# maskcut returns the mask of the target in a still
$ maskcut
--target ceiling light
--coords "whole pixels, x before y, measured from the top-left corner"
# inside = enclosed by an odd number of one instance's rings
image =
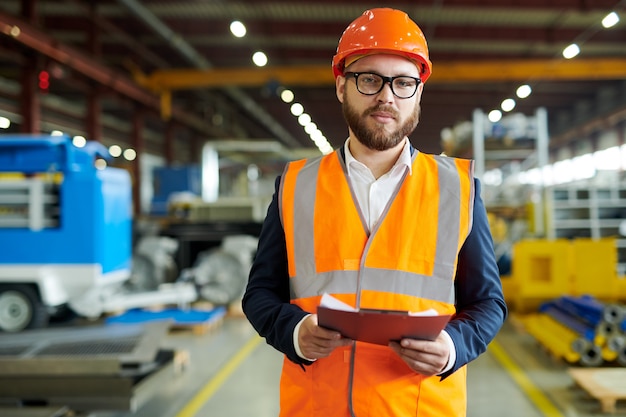
[[[305,126],[311,122],[311,116],[306,113],[302,113],[299,117],[298,115],[298,123],[302,126],[304,127]]]
[[[5,129],[9,128],[11,123],[9,119],[5,117],[0,116],[0,129]]]
[[[297,117],[301,115],[304,111],[302,104],[295,102],[297,103],[293,103],[290,108],[291,114]]]
[[[517,97],[522,99],[528,97],[531,93],[532,92],[532,88],[528,85],[521,85],[516,91],[516,93]]]
[[[58,130],[54,130],[49,134],[52,136],[62,136],[65,134],[62,131]]]
[[[316,130],[310,133],[309,135],[312,141],[313,139],[314,143],[316,140],[319,140],[323,138],[324,140],[326,139],[323,134],[319,129],[316,129]]]
[[[578,45],[574,43],[568,46],[564,49],[562,53],[564,58],[569,59],[573,58],[579,54],[580,53],[580,49]]]
[[[302,104],[295,102],[290,106],[290,112],[298,118],[298,123],[302,126],[304,130],[322,153],[327,154],[333,151],[333,148],[321,131],[313,121],[311,116],[304,112],[304,108]],[[284,88],[280,93],[281,99],[286,102],[291,102],[294,97],[293,92]]]
[[[285,89],[279,94],[284,103],[291,103],[294,99],[295,98],[294,94],[291,90]]]
[[[314,141],[315,146],[319,149],[321,150],[326,147],[329,146],[330,146],[326,138],[324,137],[322,137],[317,140]]]
[[[103,159],[97,158],[94,164],[95,168],[99,170],[103,170],[106,169],[107,165],[107,162]]]
[[[319,147],[320,151],[324,154],[328,154],[334,151],[331,145],[327,142],[323,145],[324,146]]]
[[[246,34],[246,28],[244,24],[242,22],[238,21],[232,21],[230,25],[230,30],[232,34],[236,37],[241,38],[245,36]]]
[[[317,125],[313,122],[312,121],[303,127],[306,133],[310,135],[315,131],[317,130]]]
[[[252,58],[254,64],[260,67],[262,67],[266,65],[268,61],[266,54],[260,51],[256,51],[258,52],[255,52]]]
[[[617,13],[615,12],[611,12],[604,17],[602,21],[602,26],[605,28],[609,28],[614,26],[618,23],[620,19]]]
[[[516,104],[515,100],[514,100],[510,98],[506,98],[501,104],[501,109],[505,112],[509,112],[515,108]]]
[[[490,121],[493,123],[495,123],[501,120],[502,116],[502,114],[500,110],[493,110],[489,112],[488,117],[489,121]]]
[[[121,156],[122,152],[122,150],[120,146],[118,145],[113,145],[109,147],[109,154],[113,157],[117,158],[117,157]]]
[[[136,158],[136,151],[133,149],[129,148],[129,149],[124,150],[123,155],[126,160],[131,161],[135,160]]]
[[[319,148],[323,146],[327,143],[327,139],[324,136],[320,134],[314,138],[311,138],[315,145]]]
[[[87,141],[86,140],[83,136],[77,135],[78,136],[74,136],[72,140],[73,145],[79,148],[83,148],[86,144]]]

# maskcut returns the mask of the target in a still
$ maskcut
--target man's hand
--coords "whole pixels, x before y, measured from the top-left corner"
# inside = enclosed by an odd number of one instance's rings
[[[339,332],[323,328],[318,326],[317,315],[313,314],[304,320],[299,330],[298,341],[300,349],[304,357],[311,359],[317,359],[327,357],[337,347],[350,345],[352,341],[343,337]]]
[[[437,375],[444,369],[448,362],[450,353],[448,344],[441,334],[433,341],[409,339],[403,339],[399,342],[391,342],[389,345],[412,370],[422,375],[427,376]]]

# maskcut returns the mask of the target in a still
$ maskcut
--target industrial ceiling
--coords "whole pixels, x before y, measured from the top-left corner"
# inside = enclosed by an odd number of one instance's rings
[[[288,87],[334,148],[340,146],[348,135],[335,94],[330,63],[343,29],[366,9],[383,5],[404,10],[422,27],[428,41],[434,73],[424,88],[421,121],[410,140],[420,150],[437,153],[442,151],[441,130],[471,119],[475,108],[486,112],[499,107],[503,99],[513,97],[519,84],[530,84],[534,93],[518,102],[514,111],[531,115],[541,106],[547,110],[552,148],[575,145],[577,140],[592,137],[598,129],[624,124],[626,116],[626,0],[436,0],[383,2],[322,0],[315,1],[121,0],[1,0],[0,5],[0,115],[11,115],[16,122],[10,130],[59,128],[73,134],[85,134],[104,143],[133,143],[132,133],[140,113],[145,152],[165,154],[170,162],[192,160],[195,155],[188,145],[209,140],[277,141],[287,148],[316,148],[278,93]],[[41,98],[40,125],[29,124],[23,102],[25,86],[35,82],[40,70],[50,72],[50,88]],[[248,32],[244,38],[233,37],[228,27],[233,19],[245,23]],[[622,12],[622,21],[608,30],[600,22],[611,11]],[[560,55],[569,43],[578,43],[581,53],[570,61]],[[250,59],[256,50],[265,52],[269,64],[259,69]],[[165,134],[173,138],[173,145],[163,146]],[[471,148],[458,150],[461,156],[471,156]]]

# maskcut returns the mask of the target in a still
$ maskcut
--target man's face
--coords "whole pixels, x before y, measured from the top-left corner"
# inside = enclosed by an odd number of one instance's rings
[[[336,94],[341,103],[344,116],[352,134],[357,140],[370,149],[381,151],[392,148],[397,145],[414,130],[419,121],[420,103],[423,84],[419,84],[416,94],[412,97],[407,99],[398,98],[392,92],[390,86],[387,82],[379,93],[372,95],[361,94],[356,87],[356,80],[352,77],[339,76],[336,80]],[[419,77],[419,72],[415,64],[406,58],[397,55],[383,54],[376,54],[361,58],[348,67],[346,71],[359,73],[370,72],[386,76],[406,76]]]

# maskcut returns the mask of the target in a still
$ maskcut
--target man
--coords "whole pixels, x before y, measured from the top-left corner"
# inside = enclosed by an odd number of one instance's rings
[[[279,180],[261,234],[257,253],[243,300],[244,312],[258,333],[285,355],[281,380],[281,416],[465,416],[466,412],[466,364],[482,353],[503,324],[506,310],[478,180],[473,179],[472,161],[423,154],[411,147],[408,138],[418,123],[423,87],[431,72],[426,41],[419,27],[401,10],[369,9],[343,32],[333,62],[337,93],[350,133],[343,147],[325,157],[289,163]],[[357,308],[416,311],[431,309],[454,316],[434,341],[405,339],[384,346],[345,339],[339,332],[317,326],[316,308],[325,292]]]

